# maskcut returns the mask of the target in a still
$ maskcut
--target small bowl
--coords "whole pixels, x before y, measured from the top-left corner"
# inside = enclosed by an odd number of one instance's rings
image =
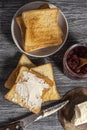
[[[59,21],[58,21],[61,28],[64,34],[63,37],[63,43],[59,46],[52,47],[48,47],[43,49],[40,49],[36,51],[30,52],[28,53],[23,50],[23,44],[21,36],[20,30],[16,22],[15,17],[19,15],[24,11],[35,9],[39,8],[41,5],[46,3],[49,4],[50,9],[51,8],[56,8],[56,6],[54,6],[54,5],[47,2],[38,1],[34,1],[36,2],[33,2],[26,4],[19,9],[15,14],[12,20],[11,27],[11,31],[13,40],[18,48],[19,48],[20,51],[25,54],[30,56],[37,57],[46,57],[51,55],[55,53],[60,50],[66,41],[68,34],[68,25],[67,20],[65,16],[61,10],[60,11],[59,17]]]
[[[87,47],[86,45],[76,44],[67,49],[67,51],[65,53],[63,60],[63,65],[65,76],[66,74],[69,78],[73,79],[77,79],[75,80],[80,79],[82,79],[87,78],[87,72],[85,75],[83,71],[83,74],[80,69],[79,71],[78,69],[80,63],[80,59],[78,58],[87,58],[87,53],[86,53],[86,57],[84,53],[84,52],[87,52]],[[82,47],[83,49],[83,54],[81,51]],[[73,67],[75,68],[72,68]]]

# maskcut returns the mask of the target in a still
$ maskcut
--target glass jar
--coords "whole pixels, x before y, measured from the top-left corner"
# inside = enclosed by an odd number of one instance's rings
[[[66,74],[69,78],[74,79],[80,79],[87,78],[87,64],[84,66],[79,69],[81,70],[78,70],[80,63],[80,59],[78,58],[87,58],[87,46],[86,45],[82,45],[76,44],[74,45],[69,48],[68,49],[65,53],[63,60],[63,65],[65,76]],[[84,67],[86,68],[83,68]]]

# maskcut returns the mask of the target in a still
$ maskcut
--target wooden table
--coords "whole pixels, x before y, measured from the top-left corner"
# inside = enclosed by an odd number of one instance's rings
[[[28,57],[37,65],[39,65],[45,63],[51,62],[53,66],[54,73],[56,84],[61,96],[63,96],[67,91],[77,87],[86,87],[87,83],[87,79],[78,81],[76,80],[72,80],[67,77],[64,74],[62,65],[62,61],[64,54],[68,47],[72,45],[77,43],[80,44],[87,44],[87,0],[49,0],[51,3],[59,7],[64,13],[68,21],[69,27],[69,34],[66,43],[60,51],[54,55],[50,57],[44,58],[36,58]],[[27,112],[26,110],[5,100],[4,97],[4,95],[8,90],[4,88],[4,84],[7,78],[10,73],[16,66],[19,58],[20,58],[21,54],[14,43],[11,36],[11,29],[10,31],[11,25],[11,21],[14,14],[21,6],[29,2],[31,2],[31,0],[0,0],[0,123],[1,125],[4,121],[8,121],[10,119],[14,119],[14,118]],[[63,129],[59,121],[58,120],[57,113],[54,114],[46,118],[32,124],[28,127],[27,126],[26,130],[63,130]]]

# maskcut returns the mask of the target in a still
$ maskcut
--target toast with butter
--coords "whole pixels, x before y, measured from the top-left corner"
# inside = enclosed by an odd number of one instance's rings
[[[35,66],[29,59],[28,57],[27,59],[27,56],[23,54],[20,59],[17,66],[12,72],[9,76],[6,82],[5,83],[5,87],[9,89],[15,84],[16,79],[19,72],[20,67],[22,66],[26,66],[30,68]]]
[[[22,18],[24,22],[24,24],[26,28],[26,32],[24,45],[24,49],[26,52],[30,52],[35,50],[48,47],[52,46],[56,46],[62,44],[62,37],[63,33],[61,29],[58,24],[59,9],[57,8],[52,8],[48,9],[40,9],[27,11],[22,13]]]
[[[12,72],[5,83],[5,87],[9,89],[11,89],[14,84],[15,84],[17,76],[19,72],[20,67],[23,66],[28,66],[26,67],[31,68],[31,70],[35,71],[41,74],[42,75],[46,76],[47,77],[53,81],[53,86],[49,91],[47,95],[46,92],[43,98],[44,103],[46,101],[52,100],[56,100],[60,99],[60,96],[57,90],[56,91],[56,86],[55,82],[54,77],[52,66],[50,63],[42,65],[35,67],[35,66],[29,59],[28,57],[23,54],[20,59],[17,66]]]
[[[39,65],[41,66],[31,68],[31,70],[33,70],[47,77],[53,81],[53,87],[52,85],[51,89],[48,90],[46,94],[45,92],[42,98],[44,103],[45,102],[52,100],[59,100],[60,98],[60,96],[57,90],[55,82],[54,77],[52,66],[52,64],[48,63],[49,64]]]
[[[37,72],[33,71],[35,70],[30,70],[26,67],[22,66],[19,71],[19,73],[16,80],[15,84],[12,88],[5,96],[6,99],[24,107],[37,114],[38,113],[40,112],[41,106],[43,101],[42,97],[44,96],[43,94],[47,93],[50,88],[51,90],[51,88],[53,85],[53,81],[43,75],[43,76]]]

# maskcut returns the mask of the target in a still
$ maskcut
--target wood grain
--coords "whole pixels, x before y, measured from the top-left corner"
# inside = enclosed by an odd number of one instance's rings
[[[57,86],[61,96],[63,96],[67,91],[76,87],[86,87],[87,85],[87,79],[78,81],[72,80],[65,76],[63,71],[62,62],[63,57],[65,52],[67,48],[73,44],[77,44],[75,43],[82,44],[86,44],[87,46],[87,0],[47,0],[50,2],[60,8],[64,13],[68,21],[69,27],[69,34],[66,43],[60,51],[54,55],[50,57],[38,59],[39,58],[35,59],[31,57],[28,57],[37,65],[39,65],[45,63],[51,62],[53,66],[54,73]],[[11,35],[11,31],[10,29],[11,25],[11,21],[14,14],[19,8],[20,7],[26,3],[31,2],[31,0],[0,0],[0,124],[4,123],[2,122],[4,121],[8,121],[15,118],[16,117],[28,112],[26,110],[5,100],[3,97],[4,95],[8,90],[7,91],[4,87],[4,84],[7,78],[10,73],[15,67],[21,54],[15,45],[12,39]],[[27,130],[63,130],[63,129],[59,122],[56,114],[54,114],[44,119],[34,123],[25,129]]]

